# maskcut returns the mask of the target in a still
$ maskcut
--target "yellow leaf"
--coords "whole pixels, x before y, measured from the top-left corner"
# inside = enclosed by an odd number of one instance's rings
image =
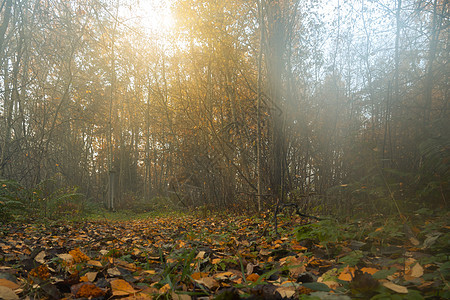
[[[211,262],[213,265],[218,264],[221,262],[221,259],[217,258],[214,259],[213,258]]]
[[[169,284],[165,284],[164,286],[159,289],[159,292],[163,294],[170,290],[170,286]]]
[[[197,254],[196,258],[201,259],[203,259],[206,253],[205,251],[201,251]]]

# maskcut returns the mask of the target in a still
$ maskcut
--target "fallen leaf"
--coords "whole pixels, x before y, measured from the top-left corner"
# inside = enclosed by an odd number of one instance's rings
[[[11,288],[4,286],[0,286],[0,299],[7,300],[15,300],[20,298],[14,293],[14,292]]]
[[[88,281],[93,282],[94,282],[97,276],[98,272],[87,272],[85,275],[88,280]]]
[[[82,282],[84,283],[77,284],[71,287],[71,291],[74,296],[78,298],[97,298],[102,297],[106,295],[106,291],[98,287],[94,284],[90,282]]]
[[[190,300],[192,299],[191,296],[190,296],[186,294],[181,294],[174,292],[171,293],[172,299],[177,300]],[[152,297],[151,299],[153,299]]]
[[[163,294],[170,290],[170,286],[169,284],[165,284],[164,286],[159,289],[159,292]]]
[[[45,251],[40,251],[42,252],[38,253],[34,259],[38,262],[42,264],[46,263],[45,262],[44,258],[46,255]]]
[[[259,278],[260,276],[258,274],[254,273],[249,275],[246,278],[247,281],[256,282]]]
[[[220,273],[216,274],[215,273],[214,278],[221,280],[226,280],[232,278],[234,275],[234,273],[230,272],[224,272]]]
[[[19,285],[11,281],[6,279],[0,278],[0,286],[8,287],[9,288],[13,290],[14,290],[20,287],[19,286]]]
[[[418,278],[419,277],[423,276],[424,272],[424,270],[422,266],[418,263],[416,263],[411,269],[410,276]]]
[[[259,253],[260,255],[265,256],[269,255],[273,252],[267,249],[261,249]]]
[[[45,265],[41,265],[35,268],[30,271],[29,276],[30,276],[41,279],[41,280],[45,280],[49,279],[51,275],[49,270],[47,266]]]
[[[100,261],[90,260],[87,263],[87,265],[99,268],[103,268],[103,266],[101,262]]]
[[[79,248],[77,248],[68,252],[72,256],[75,263],[79,263],[85,261],[89,261],[90,259],[87,255],[82,252]]]
[[[122,279],[115,279],[110,282],[111,286],[112,294],[115,296],[123,296],[132,294],[136,293],[136,291],[129,283]]]
[[[409,240],[410,241],[412,245],[416,246],[420,245],[420,241],[418,240],[416,240],[418,239],[414,237],[410,237]]]
[[[334,281],[322,281],[322,283],[327,285],[330,289],[335,289],[339,287],[339,283],[338,283]]]
[[[365,267],[363,268],[361,268],[361,270],[363,273],[367,273],[371,275],[372,275],[379,271],[379,270],[375,268]]]
[[[280,259],[281,265],[281,266],[286,265],[289,269],[290,276],[294,278],[298,277],[301,273],[305,273],[306,269],[305,265],[306,257],[301,255],[301,256],[298,257],[294,256],[289,256],[282,259]]]
[[[191,275],[191,276],[194,280],[198,280],[204,277],[206,277],[210,274],[203,272],[196,272]]]
[[[116,276],[120,276],[121,274],[121,272],[116,268],[118,267],[115,267],[107,269],[107,273],[112,277]]]
[[[211,262],[213,265],[218,264],[221,262],[221,259],[217,258],[214,259],[213,258]]]
[[[67,254],[58,254],[57,256],[63,260],[67,263],[72,263],[74,260],[72,255],[65,253]]]
[[[384,282],[383,285],[384,286],[387,288],[392,290],[398,293],[400,293],[407,294],[408,292],[407,288],[403,286],[398,285],[391,282]]]
[[[355,269],[347,266],[348,267],[344,268],[343,272],[340,273],[338,277],[339,280],[347,281],[351,281],[353,279],[354,275],[354,273]]]
[[[196,258],[199,259],[203,259],[206,253],[205,251],[201,251],[197,254]]]
[[[246,275],[249,275],[253,273],[255,265],[251,264],[253,263],[248,263],[246,267]]]
[[[198,280],[195,280],[196,282],[205,286],[209,289],[211,290],[219,287],[219,283],[212,277],[205,277]]]
[[[289,298],[293,297],[296,292],[296,288],[294,287],[280,287],[275,290],[281,295],[281,297]]]
[[[150,300],[154,299],[154,297],[144,293],[138,293],[138,294],[127,296],[129,297],[122,297],[119,299],[124,300]],[[175,297],[174,299],[176,299]]]

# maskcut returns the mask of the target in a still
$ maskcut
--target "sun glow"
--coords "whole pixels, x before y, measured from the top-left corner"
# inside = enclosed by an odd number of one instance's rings
[[[168,36],[173,30],[175,26],[175,21],[170,8],[171,0],[141,0],[137,2],[136,6],[132,8],[139,19],[141,24],[147,32],[159,35],[161,37]]]

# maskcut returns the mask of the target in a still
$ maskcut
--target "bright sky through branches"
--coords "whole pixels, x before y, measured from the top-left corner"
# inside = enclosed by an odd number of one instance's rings
[[[140,0],[136,2],[136,7],[133,7],[134,12],[140,20],[140,22],[149,33],[155,33],[162,37],[167,35],[171,31],[175,25],[175,21],[171,12],[170,7],[170,0]]]

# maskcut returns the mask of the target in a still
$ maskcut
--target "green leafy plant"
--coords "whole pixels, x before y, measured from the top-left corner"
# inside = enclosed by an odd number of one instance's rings
[[[10,221],[14,219],[14,215],[18,214],[23,213],[25,207],[24,206],[22,201],[23,187],[15,181],[0,179],[0,222],[6,222]]]
[[[332,242],[337,242],[349,238],[352,234],[349,227],[344,225],[339,224],[337,221],[331,220],[323,220],[318,222],[300,226],[296,230],[296,237],[298,241],[309,239],[319,243],[325,246]]]

